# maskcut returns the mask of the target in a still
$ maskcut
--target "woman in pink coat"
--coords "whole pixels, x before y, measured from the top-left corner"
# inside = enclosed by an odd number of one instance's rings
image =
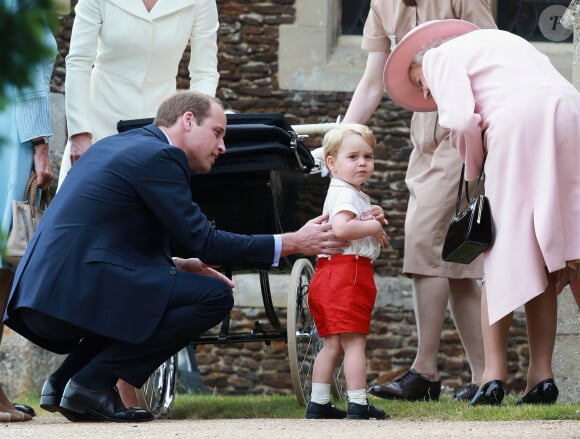
[[[495,241],[484,257],[484,286],[482,292],[482,323],[484,338],[485,368],[480,389],[471,401],[472,405],[502,403],[507,372],[507,349],[509,328],[514,310],[523,305],[525,309],[530,351],[530,362],[525,393],[518,403],[554,403],[559,393],[553,378],[552,361],[557,319],[557,295],[567,283],[571,284],[576,300],[580,305],[580,179],[580,94],[551,64],[548,59],[524,39],[504,31],[479,28],[463,20],[439,20],[425,23],[408,34],[392,53],[385,67],[385,86],[391,98],[400,105],[415,111],[438,111],[440,125],[450,129],[452,143],[459,151],[466,165],[466,180],[475,180],[478,176],[485,158],[485,190],[490,202],[495,230]]]

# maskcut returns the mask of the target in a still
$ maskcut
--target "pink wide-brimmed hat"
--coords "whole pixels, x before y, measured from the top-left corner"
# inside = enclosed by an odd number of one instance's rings
[[[432,98],[425,99],[422,91],[409,79],[409,69],[416,54],[431,43],[455,36],[459,36],[478,29],[476,25],[467,21],[455,19],[429,21],[419,25],[406,34],[396,46],[388,58],[384,69],[383,78],[385,89],[390,98],[401,107],[420,112],[434,111],[438,107]]]

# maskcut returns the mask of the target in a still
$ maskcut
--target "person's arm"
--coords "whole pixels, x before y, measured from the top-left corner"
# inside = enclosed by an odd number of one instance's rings
[[[356,217],[354,213],[350,211],[340,211],[332,217],[332,228],[337,238],[350,241],[372,236],[383,246],[387,244],[387,236],[380,222],[376,219],[362,220]]]
[[[43,39],[45,46],[50,48],[53,56],[31,67],[31,85],[22,89],[16,94],[15,107],[15,119],[18,135],[26,148],[30,147],[34,148],[34,167],[37,177],[37,183],[40,188],[46,189],[53,179],[48,140],[52,133],[50,114],[50,85],[57,48],[56,41],[48,25],[44,29]]]
[[[481,115],[475,112],[475,99],[468,74],[462,64],[456,60],[452,53],[445,53],[440,47],[429,51],[425,54],[423,62],[423,73],[437,106],[439,117],[439,125],[450,130],[450,142],[459,152],[465,163],[465,180],[470,181],[477,179],[481,170],[484,155],[481,119]]]
[[[347,241],[336,238],[330,223],[325,223],[328,219],[328,213],[312,219],[296,232],[286,233],[281,235],[282,243],[281,256],[298,253],[310,256],[321,254],[333,255],[342,253],[344,248],[349,245]]]
[[[99,35],[102,24],[99,0],[79,0],[75,8],[75,15],[70,42],[70,48],[66,60],[65,97],[65,108],[67,124],[67,131],[71,140],[71,159],[73,163],[90,147],[92,134],[91,123],[89,115],[90,103],[89,93],[92,67],[95,60]]]
[[[191,50],[189,66],[190,82],[190,89],[208,94],[208,95],[215,96],[219,78],[217,63],[217,32],[219,27],[218,12],[215,0],[207,0],[203,2],[198,2],[198,6],[196,10],[190,38],[190,44]]]
[[[368,55],[365,70],[361,79],[356,88],[344,118],[343,122],[348,123],[358,123],[365,124],[370,118],[379,105],[384,94],[383,75],[384,67],[388,56],[387,52],[371,51]]]
[[[40,138],[33,139],[33,142],[44,142],[34,146],[34,167],[36,174],[38,188],[47,189],[53,179],[52,167],[49,152],[49,147],[48,140],[45,136]]]

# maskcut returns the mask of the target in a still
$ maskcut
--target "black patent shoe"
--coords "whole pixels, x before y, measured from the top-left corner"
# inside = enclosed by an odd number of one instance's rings
[[[59,412],[69,420],[73,422],[81,421],[80,416],[60,406],[60,403],[66,383],[62,383],[52,375],[47,378],[42,387],[40,401],[40,407],[50,412]]]
[[[471,383],[460,388],[455,394],[452,400],[456,402],[463,401],[471,401],[477,392],[479,388],[477,384]]]
[[[371,395],[386,399],[398,399],[411,401],[426,400],[439,400],[441,389],[441,381],[430,381],[426,379],[414,369],[410,369],[401,377],[385,385],[376,385],[371,387],[368,391]]]
[[[492,380],[482,385],[473,398],[469,404],[470,406],[481,405],[500,405],[504,398],[504,394],[503,383],[499,380]]]
[[[109,387],[99,390],[94,390],[83,387],[71,379],[65,387],[60,404],[61,407],[75,413],[79,417],[81,421],[100,421],[123,422],[140,422],[151,421],[155,418],[152,413],[143,409],[124,406],[116,387]]]
[[[357,403],[348,403],[347,414],[348,419],[367,420],[373,418],[378,420],[386,418],[386,413],[383,409],[379,409],[368,403],[365,405],[355,404]]]
[[[336,407],[330,402],[323,404],[319,404],[309,400],[307,407],[306,414],[306,419],[342,419],[346,418],[347,414],[345,411],[340,409]]]
[[[551,378],[542,381],[536,385],[526,394],[515,403],[516,405],[527,404],[554,404],[558,397],[559,391],[553,379]]]
[[[35,410],[31,407],[27,405],[18,403],[12,403],[13,407],[17,410],[21,412],[29,415],[33,417],[37,415],[36,414]]]

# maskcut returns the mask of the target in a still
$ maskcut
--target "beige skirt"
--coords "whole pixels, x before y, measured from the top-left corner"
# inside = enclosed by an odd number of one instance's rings
[[[406,183],[410,193],[405,222],[405,239],[403,273],[410,275],[419,275],[443,277],[455,279],[470,278],[481,278],[483,270],[483,256],[479,257],[469,265],[450,263],[443,260],[441,254],[444,240],[451,219],[455,211],[458,184],[462,163],[460,155],[450,144],[448,131],[441,128],[437,123],[437,113],[414,113],[411,126],[411,137],[413,148],[409,162],[406,177]]]

